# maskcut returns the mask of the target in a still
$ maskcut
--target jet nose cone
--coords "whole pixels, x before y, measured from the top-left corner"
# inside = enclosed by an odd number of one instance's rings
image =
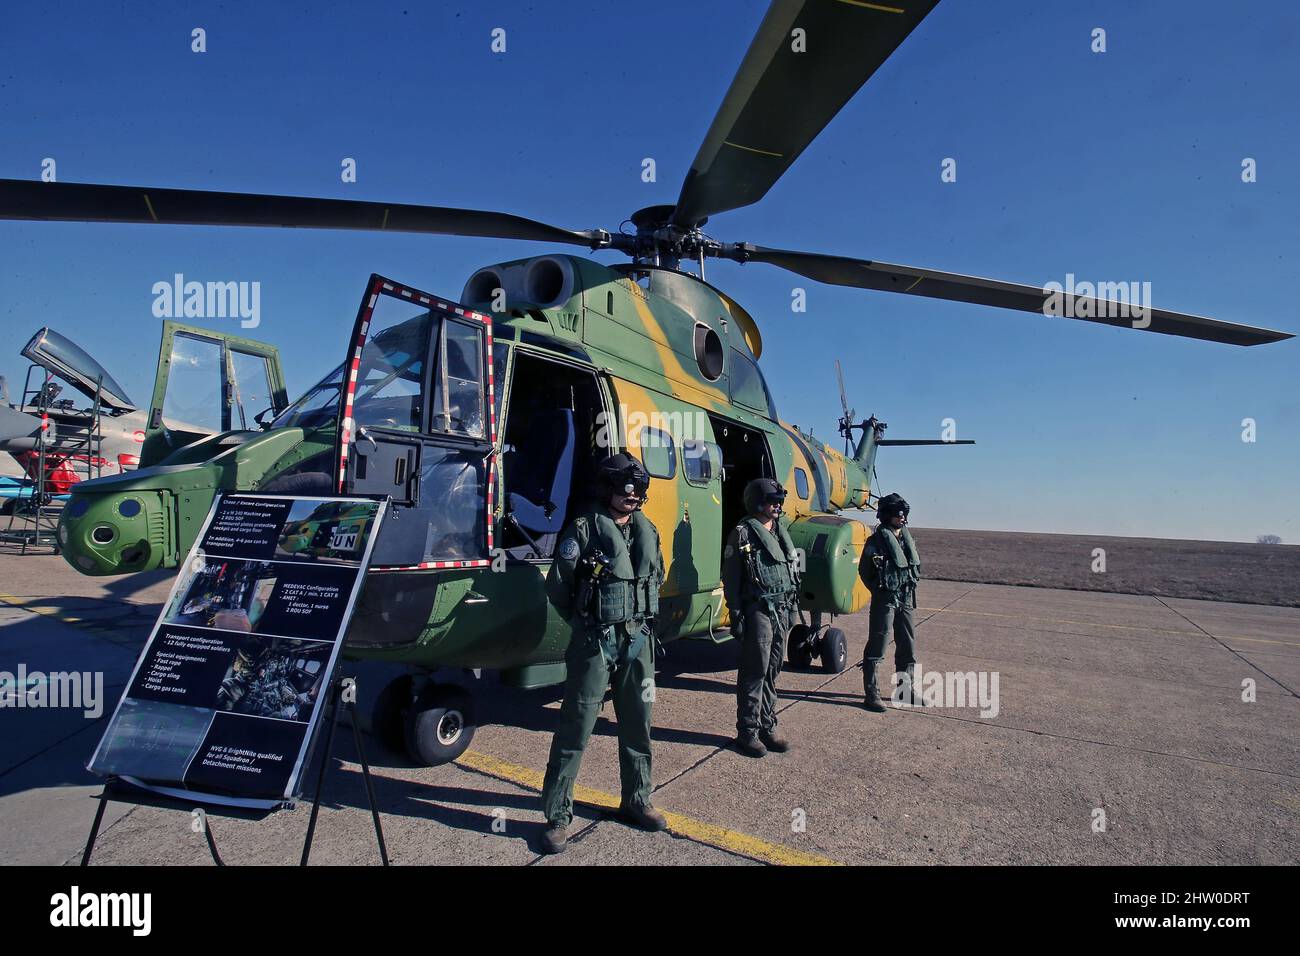
[[[0,444],[18,439],[34,439],[38,436],[41,424],[40,419],[32,415],[4,406],[0,406]]]

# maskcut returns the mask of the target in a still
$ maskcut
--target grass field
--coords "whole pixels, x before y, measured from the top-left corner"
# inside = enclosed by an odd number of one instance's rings
[[[913,534],[920,552],[925,577],[944,580],[1114,592],[1283,606],[1300,607],[1300,546],[1097,536],[913,528]],[[1094,549],[1104,549],[1105,572],[1094,572]]]

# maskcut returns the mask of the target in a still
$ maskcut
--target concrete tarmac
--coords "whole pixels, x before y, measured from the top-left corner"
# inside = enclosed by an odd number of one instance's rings
[[[365,737],[390,856],[398,864],[594,865],[599,864],[1296,864],[1300,850],[1300,609],[944,581],[922,583],[917,621],[922,672],[984,679],[985,698],[872,714],[861,708],[865,612],[836,620],[848,637],[851,667],[836,675],[814,666],[781,674],[780,729],[796,750],[754,761],[728,748],[735,722],[735,646],[692,641],[674,642],[659,661],[654,720],[654,803],[671,814],[672,832],[648,835],[625,826],[609,810],[619,791],[613,704],[606,704],[582,767],[578,813],[567,854],[545,859],[535,849],[542,826],[538,791],[559,706],[558,688],[523,693],[455,672],[475,693],[480,725],[469,752],[457,764],[427,769]],[[0,709],[0,861],[63,865],[79,861],[99,784],[84,768],[170,586],[170,574],[96,580],[77,575],[56,556],[0,553],[0,669],[102,671],[106,706],[97,719],[74,710]],[[355,745],[345,724],[339,725],[311,861],[322,864],[375,865],[378,855]],[[208,863],[207,845],[187,813],[111,803],[94,856],[95,864]],[[258,822],[212,817],[212,832],[227,863],[296,863],[310,807],[302,804]],[[364,710],[394,670],[352,663]]]

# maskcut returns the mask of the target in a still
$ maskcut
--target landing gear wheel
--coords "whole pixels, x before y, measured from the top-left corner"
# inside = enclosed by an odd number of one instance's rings
[[[796,668],[806,668],[810,666],[813,652],[809,644],[810,630],[806,624],[797,623],[790,629],[787,639],[787,658],[790,665]]]
[[[828,627],[822,635],[820,645],[820,656],[823,668],[828,673],[839,673],[845,670],[847,663],[847,643],[845,635],[839,628]]]
[[[466,750],[472,741],[476,727],[471,696],[466,691],[453,685],[431,683],[422,690],[406,715],[404,727],[406,749],[412,760],[427,766],[437,766],[454,760]]]
[[[412,706],[413,686],[413,677],[408,674],[396,678],[385,686],[374,701],[371,712],[371,726],[373,734],[390,751],[402,752],[405,748],[404,713]]]

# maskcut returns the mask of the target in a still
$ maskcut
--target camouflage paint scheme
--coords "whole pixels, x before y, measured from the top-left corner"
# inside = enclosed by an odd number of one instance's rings
[[[859,611],[870,599],[855,573],[867,535],[863,523],[835,512],[866,506],[876,446],[870,429],[847,457],[777,418],[762,377],[742,396],[733,351],[756,362],[763,347],[755,321],[732,299],[690,274],[641,266],[611,268],[579,257],[548,255],[567,276],[562,301],[543,307],[512,299],[507,312],[493,312],[495,348],[511,351],[507,373],[497,381],[502,411],[496,438],[498,461],[510,411],[514,354],[526,352],[592,371],[599,381],[607,414],[617,417],[620,443],[639,456],[646,423],[669,430],[679,451],[675,478],[653,480],[645,512],[661,531],[667,575],[662,593],[659,635],[665,641],[683,637],[729,638],[720,582],[722,528],[721,482],[717,474],[704,487],[686,481],[675,424],[690,422],[690,438],[713,441],[708,413],[764,435],[773,474],[790,492],[785,507],[792,537],[808,556],[802,608],[832,614]],[[423,668],[442,666],[500,669],[504,680],[519,686],[539,686],[562,680],[569,629],[546,600],[542,585],[549,562],[509,561],[503,569],[480,568],[374,571],[368,576],[349,635],[350,655],[404,662]],[[112,574],[175,566],[191,545],[217,490],[252,492],[298,463],[335,448],[335,425],[313,429],[289,428],[213,435],[175,451],[153,467],[78,485],[62,523],[65,559],[86,574]],[[722,374],[711,382],[694,357],[698,325],[718,333],[727,355]],[[497,467],[493,522],[501,521],[505,479]],[[113,542],[98,544],[89,532],[104,522],[116,528]],[[518,260],[488,267],[505,275],[537,260]],[[141,504],[138,515],[123,517],[119,504],[129,497]],[[490,300],[462,303],[488,313]],[[647,289],[631,274],[648,272]]]

